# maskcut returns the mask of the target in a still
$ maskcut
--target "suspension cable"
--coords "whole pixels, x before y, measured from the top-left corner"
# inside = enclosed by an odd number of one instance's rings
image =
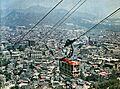
[[[21,42],[24,38],[24,37],[30,33],[34,28],[46,18],[58,5],[64,1],[62,0],[56,4],[51,10],[38,21],[31,29],[30,27],[30,30],[21,37],[18,41],[14,43],[13,47],[17,44]]]
[[[111,14],[107,16],[96,24],[84,33],[75,39],[72,40],[64,46],[64,47],[68,46],[72,44],[83,36],[95,28],[101,23],[110,17],[117,13],[120,9],[119,7],[118,9],[117,9],[111,13]]]
[[[87,0],[85,0],[79,5],[79,3],[82,1],[80,0],[76,5],[72,7],[68,12],[68,13],[67,13],[62,17],[62,19],[61,19],[44,36],[40,41],[44,41],[50,34],[52,34],[53,31],[55,31],[61,24],[64,23],[75,11],[77,11]],[[78,7],[77,5],[79,5]],[[55,27],[57,25],[57,27]],[[74,9],[75,8],[75,9]],[[74,10],[73,9],[74,9]],[[73,11],[72,11],[73,10]],[[72,11],[72,12],[71,11]],[[71,13],[70,13],[71,12]],[[70,13],[70,14],[69,13]],[[69,15],[68,14],[69,14]],[[67,15],[68,15],[68,16]],[[67,16],[67,17],[66,17]],[[65,17],[66,17],[66,18]],[[65,18],[65,19],[64,19]],[[55,27],[55,28],[54,27]],[[50,33],[49,33],[50,32]],[[49,34],[48,33],[49,33]]]

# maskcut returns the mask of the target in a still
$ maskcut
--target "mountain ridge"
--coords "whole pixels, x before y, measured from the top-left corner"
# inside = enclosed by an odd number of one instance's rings
[[[51,8],[48,8],[40,6],[36,5],[38,6],[34,5],[36,6],[32,6],[25,9],[15,9],[11,10],[11,12],[7,15],[5,17],[1,18],[1,23],[2,21],[1,25],[3,25],[11,27],[16,27],[17,25],[28,26],[30,24],[34,24],[46,14],[50,9]],[[68,23],[66,22],[70,23],[69,22],[74,24],[77,25],[81,25],[85,27],[89,28],[95,24],[95,22],[94,21],[98,18],[93,15],[91,15],[87,13],[79,13],[77,12],[75,13],[69,18],[64,22]],[[48,15],[42,23],[45,24],[54,24],[62,18],[68,11],[64,9],[55,9],[53,12]]]

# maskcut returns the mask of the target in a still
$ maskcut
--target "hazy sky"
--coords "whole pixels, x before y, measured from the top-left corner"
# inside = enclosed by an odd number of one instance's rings
[[[77,11],[80,12],[84,12],[95,15],[99,17],[103,17],[107,15],[113,11],[118,8],[120,8],[120,0],[87,0],[87,2]],[[55,5],[56,3],[60,1],[61,0],[0,0],[1,2],[1,7],[4,8],[25,8],[35,5],[39,5],[47,7],[51,7]],[[72,6],[76,4],[79,0],[64,0],[58,8],[61,8],[69,10]],[[120,16],[120,11],[119,13],[115,16]]]

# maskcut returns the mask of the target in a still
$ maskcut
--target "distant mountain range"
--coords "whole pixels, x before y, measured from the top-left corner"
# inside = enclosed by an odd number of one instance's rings
[[[9,9],[9,14],[3,17],[2,18],[1,20],[2,24],[9,26],[26,25],[24,26],[35,23],[45,15],[50,9],[51,8],[47,8],[39,6],[34,6],[30,7],[26,9],[15,9],[10,11]],[[49,23],[47,24],[55,23],[65,15],[68,11],[63,9],[55,9],[51,14],[50,13],[48,17],[47,15],[47,18],[42,22],[45,23]],[[71,22],[77,24],[75,23],[83,22],[86,18],[87,20],[93,18],[94,18],[94,17],[85,13],[80,13],[82,14],[78,13],[80,14],[75,14],[70,17],[67,21],[67,22]],[[83,21],[81,20],[84,19]]]
[[[33,24],[35,23],[45,15],[50,9],[51,8],[47,8],[40,6],[34,6],[30,7],[26,9],[16,9],[8,10],[8,12],[9,14],[5,16],[2,15],[1,19],[1,23],[0,23],[1,25],[5,25],[11,27],[15,27],[19,25],[30,26],[28,25]],[[77,13],[76,11],[76,13],[71,16],[71,17],[67,19],[65,23],[72,23],[76,25],[81,26],[88,28],[89,28],[95,24],[95,20],[98,18],[93,15],[91,15],[87,13]],[[63,9],[56,9],[50,14],[49,14],[42,23],[45,24],[43,23],[48,24],[54,24],[65,15],[68,11]],[[103,28],[107,26],[107,24],[102,24],[101,27]],[[116,21],[115,19],[114,23]],[[120,19],[119,20],[120,22]]]

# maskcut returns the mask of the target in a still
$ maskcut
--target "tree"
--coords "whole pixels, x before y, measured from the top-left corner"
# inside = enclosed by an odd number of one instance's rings
[[[0,78],[0,89],[2,88],[2,80]]]
[[[19,89],[19,87],[17,86],[13,86],[15,87],[11,87],[10,89]]]
[[[80,74],[80,78],[84,80],[86,80],[86,79],[83,73],[82,74],[82,70],[81,68]]]
[[[64,89],[62,85],[61,87],[59,84],[59,86],[54,89]]]
[[[86,77],[86,81],[98,81],[99,78],[98,77],[100,76],[92,74],[91,76]]]
[[[111,80],[106,80],[102,82],[98,82],[93,85],[96,89],[107,89],[109,86],[109,89],[120,89],[120,81],[116,79],[109,79]]]

